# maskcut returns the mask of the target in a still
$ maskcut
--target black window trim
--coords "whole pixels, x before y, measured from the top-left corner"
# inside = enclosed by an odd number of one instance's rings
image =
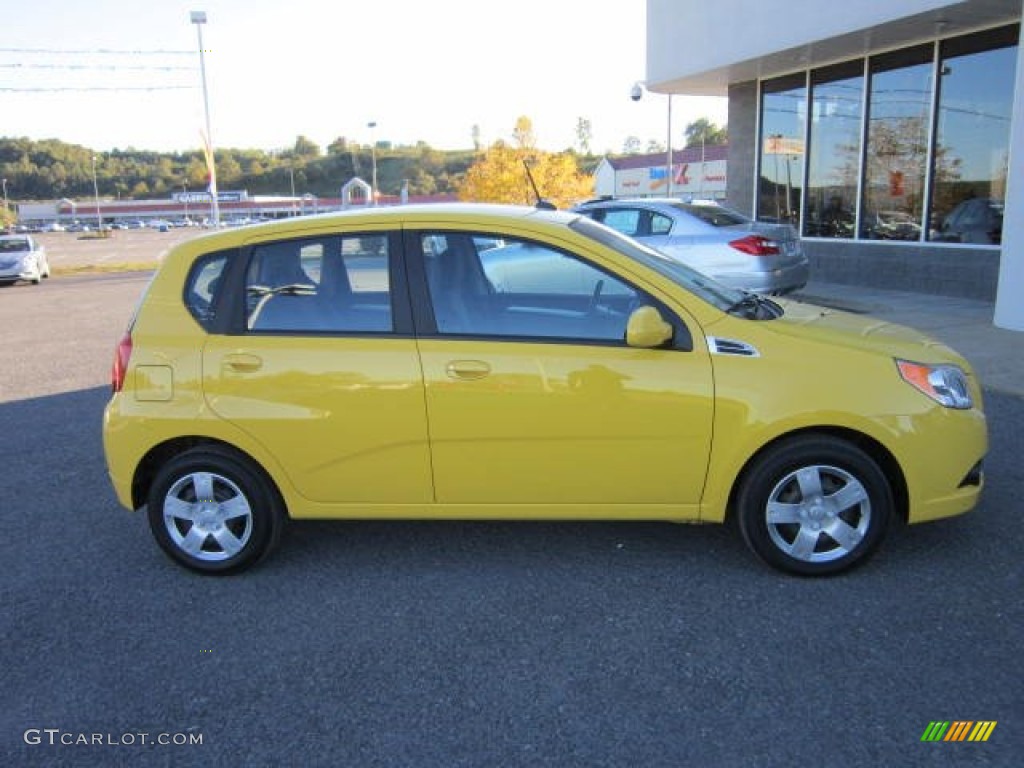
[[[403,261],[401,234],[399,230],[353,230],[287,237],[253,243],[234,249],[224,276],[225,287],[221,289],[217,304],[216,326],[210,328],[211,333],[235,336],[267,337],[282,336],[360,338],[414,338],[407,276]],[[392,327],[390,331],[254,330],[247,328],[245,284],[249,268],[257,248],[284,242],[337,242],[340,248],[340,241],[347,237],[388,237],[389,287],[391,305]]]
[[[230,292],[231,275],[234,265],[237,249],[232,248],[209,252],[199,256],[192,262],[182,286],[181,299],[189,314],[199,326],[209,333],[223,333],[230,319],[228,316],[230,304],[227,296]],[[191,307],[188,294],[197,276],[207,264],[220,258],[226,259],[219,278],[221,284],[215,289],[210,308],[210,315],[206,318],[198,317]]]
[[[636,285],[634,281],[574,253],[547,242],[531,239],[518,234],[501,233],[440,227],[422,226],[403,230],[405,243],[404,254],[409,277],[414,324],[417,338],[431,339],[476,340],[509,343],[533,343],[581,346],[613,347],[630,349],[625,340],[583,339],[576,337],[563,337],[516,335],[442,333],[437,329],[432,306],[420,241],[424,235],[462,235],[470,237],[514,239],[518,242],[536,245],[556,252],[580,262],[625,284],[645,299],[645,303],[655,307],[673,328],[672,341],[659,349],[686,352],[693,352],[693,340],[688,325],[662,301]]]

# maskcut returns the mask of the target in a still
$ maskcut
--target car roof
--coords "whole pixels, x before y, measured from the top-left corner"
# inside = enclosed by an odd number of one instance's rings
[[[678,198],[658,197],[625,197],[590,200],[577,205],[571,210],[578,211],[583,211],[604,208],[629,207],[637,207],[664,211],[669,209],[676,212],[694,208],[717,208],[722,207],[715,201],[703,199],[695,200],[686,200]]]
[[[528,221],[552,225],[565,225],[579,217],[576,213],[523,206],[481,203],[425,203],[394,206],[371,207],[282,219],[208,233],[182,244],[196,244],[207,250],[237,247],[250,242],[277,236],[301,237],[304,231],[321,233],[335,226],[348,228],[413,225],[421,224],[437,226],[479,223],[481,227],[498,223],[511,224]]]

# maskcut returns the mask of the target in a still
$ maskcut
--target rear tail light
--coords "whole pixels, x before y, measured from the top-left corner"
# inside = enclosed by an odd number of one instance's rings
[[[132,350],[132,342],[131,333],[129,330],[120,341],[117,346],[113,363],[111,375],[111,385],[113,393],[117,393],[122,391],[126,374],[128,367]]]
[[[780,252],[779,246],[777,242],[762,236],[754,235],[749,235],[742,238],[729,242],[731,247],[745,253],[756,256],[763,256],[778,255]]]

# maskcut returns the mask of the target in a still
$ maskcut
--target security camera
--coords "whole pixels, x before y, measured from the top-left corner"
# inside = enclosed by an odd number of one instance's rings
[[[638,83],[633,85],[630,92],[630,96],[633,101],[638,101],[642,98],[643,92],[642,86]]]

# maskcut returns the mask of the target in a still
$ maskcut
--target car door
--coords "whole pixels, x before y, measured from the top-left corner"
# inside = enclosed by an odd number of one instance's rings
[[[211,409],[252,436],[276,459],[298,492],[311,501],[330,503],[427,503],[433,498],[420,363],[413,337],[398,234],[368,232],[265,243],[252,248],[243,274],[235,333],[210,336],[204,350],[204,389]]]
[[[430,430],[435,491],[439,503],[461,506],[462,515],[527,516],[536,514],[580,517],[642,515],[658,506],[682,517],[696,513],[708,462],[713,404],[710,364],[707,357],[687,350],[688,328],[675,317],[676,345],[663,349],[633,349],[624,343],[626,320],[636,307],[651,303],[667,314],[667,309],[622,278],[558,247],[491,233],[407,232],[407,250],[414,293]]]

